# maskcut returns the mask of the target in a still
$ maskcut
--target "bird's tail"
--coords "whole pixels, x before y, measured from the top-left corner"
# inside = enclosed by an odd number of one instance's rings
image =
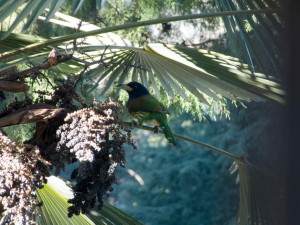
[[[161,129],[162,129],[167,140],[175,146],[176,144],[175,139],[171,130],[167,123],[168,122],[162,122],[161,120],[160,125]]]

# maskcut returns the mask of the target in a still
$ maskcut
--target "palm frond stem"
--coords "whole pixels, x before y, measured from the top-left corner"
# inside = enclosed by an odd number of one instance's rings
[[[208,144],[185,137],[177,134],[173,134],[176,138],[192,143],[210,150],[218,153],[226,157],[231,159],[240,164],[244,165],[245,163],[244,159],[242,156],[238,156],[228,152],[221,149]],[[148,126],[142,125],[135,125],[131,123],[127,122],[122,122],[121,125],[133,127],[145,130],[152,131],[157,131],[156,129]],[[158,130],[158,132],[163,134],[163,132],[162,130]]]
[[[0,60],[2,60],[15,55],[19,54],[39,48],[51,45],[52,46],[56,45],[63,42],[94,35],[116,31],[121,30],[134,28],[142,26],[146,26],[163,23],[170,22],[192,19],[219,17],[238,15],[258,14],[265,13],[263,14],[269,13],[273,13],[277,10],[269,9],[260,9],[256,10],[250,10],[230,11],[218,12],[208,13],[194,14],[181,16],[177,16],[157,19],[145,21],[136,22],[110,27],[93,30],[92,31],[76,33],[64,36],[51,39],[44,42],[33,44],[17,50],[0,55]]]

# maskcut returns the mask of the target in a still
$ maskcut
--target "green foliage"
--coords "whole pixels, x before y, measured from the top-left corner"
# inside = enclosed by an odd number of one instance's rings
[[[187,112],[195,118],[197,118],[200,120],[206,120],[207,116],[215,120],[224,116],[225,118],[229,118],[230,116],[230,112],[228,108],[228,104],[231,104],[224,98],[220,98],[220,100],[218,101],[211,101],[211,105],[210,106],[203,104],[199,104],[198,100],[195,96],[191,95],[188,95],[188,101],[184,101],[184,100],[177,96],[173,100],[172,104],[168,104],[171,108],[173,113],[177,116],[179,116],[184,113]]]
[[[8,135],[10,137],[13,139],[22,143],[27,140],[28,140],[33,137],[32,136],[35,130],[35,125],[33,124],[24,124],[20,125],[16,125],[3,128],[3,129]]]
[[[7,107],[8,109],[10,104],[19,104],[27,102],[27,104],[33,103],[37,101],[44,101],[50,98],[50,93],[54,92],[54,81],[53,83],[54,78],[58,78],[63,76],[56,73],[49,71],[44,71],[43,75],[41,74],[33,79],[27,77],[26,81],[32,85],[28,92],[24,93],[12,93],[6,92],[5,95],[6,99],[0,102],[0,111],[5,111]],[[22,143],[27,140],[31,138],[35,131],[35,124],[31,123],[32,124],[21,124],[12,126],[4,127],[3,130],[7,133],[9,137]],[[27,66],[23,65],[19,69],[27,69]]]
[[[106,1],[102,9],[100,10],[99,15],[105,22],[106,26],[113,26],[128,23],[147,20],[151,19],[160,18],[172,15],[184,15],[193,13],[198,12],[208,12],[214,10],[214,2],[210,0],[211,1],[206,1],[176,0],[159,0],[155,1],[141,0],[126,1],[120,0],[115,0],[111,1]],[[151,31],[146,27],[139,27],[139,28],[128,30],[130,31],[121,31],[120,34],[129,39],[134,41],[139,40],[139,43],[145,43],[145,39],[150,38],[151,40]],[[219,19],[210,19],[209,23],[205,23],[204,21],[200,21],[202,27],[206,27],[210,26],[211,29],[218,24]],[[196,26],[198,24],[191,21],[189,22]]]

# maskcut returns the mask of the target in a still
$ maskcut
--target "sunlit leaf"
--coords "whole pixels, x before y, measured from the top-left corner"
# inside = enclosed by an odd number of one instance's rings
[[[33,10],[37,8],[41,1],[42,0],[31,0],[20,13],[16,19],[15,19],[13,23],[9,28],[1,37],[2,40],[6,38],[15,28],[18,24],[26,18]]]
[[[9,15],[13,14],[13,12],[26,0],[10,0],[8,1],[4,0],[0,2],[3,3],[0,8],[0,22],[3,22]]]
[[[51,2],[53,0],[43,0],[45,1],[41,1],[35,8],[34,11],[31,12],[31,14],[26,23],[23,27],[23,31],[27,30],[38,18],[39,15],[42,14],[42,13],[48,6]]]
[[[183,87],[188,90],[204,103],[208,103],[207,96],[217,100],[219,95],[223,96],[232,100],[239,99],[249,101],[253,100],[258,101],[269,99],[280,102],[283,102],[284,93],[276,80],[259,73],[252,74],[247,68],[247,65],[238,64],[238,59],[221,54],[204,50],[200,50],[182,47],[157,44],[150,44],[145,46],[143,50],[131,50],[124,54],[122,59],[124,64],[143,65],[147,70],[140,70],[138,75],[134,75],[142,81],[144,76],[155,76],[165,89],[166,93],[173,99],[175,89],[179,95],[185,98],[183,91],[179,91]],[[120,74],[120,70],[114,70],[107,75],[111,76],[110,81],[106,86],[105,91],[113,84],[112,81],[117,79]],[[129,62],[126,55],[132,55],[131,51],[135,51],[134,59]],[[122,68],[122,64],[110,65],[110,71],[112,66]],[[152,78],[151,83],[155,82]]]
[[[65,1],[66,0],[53,0],[51,3],[50,9],[47,15],[46,20],[47,21],[49,21],[54,15],[57,11],[62,5]]]
[[[119,224],[126,225],[140,225],[141,223],[132,218],[116,208],[105,203],[102,210],[98,212],[93,210],[89,214],[85,215],[81,214],[77,216],[75,215],[70,218],[67,217],[68,212],[67,207],[71,205],[66,200],[73,198],[73,194],[71,188],[67,186],[65,182],[57,177],[52,176],[47,178],[48,182],[43,186],[45,187],[41,189],[37,189],[37,195],[39,200],[43,202],[42,206],[38,208],[41,212],[41,216],[35,216],[36,221],[40,221],[40,225],[54,224],[75,225],[73,224],[80,225],[96,224],[119,225]]]

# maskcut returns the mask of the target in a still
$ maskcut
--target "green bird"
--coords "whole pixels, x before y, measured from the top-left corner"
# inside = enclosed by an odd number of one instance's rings
[[[138,120],[138,124],[141,125],[145,122],[147,122],[159,127],[162,129],[167,140],[174,145],[176,146],[175,139],[169,126],[167,122],[167,115],[169,113],[166,107],[154,97],[150,94],[146,87],[141,84],[137,82],[131,82],[127,84],[119,84],[117,87],[121,88],[127,91],[129,98],[126,104],[126,108],[131,115]]]

